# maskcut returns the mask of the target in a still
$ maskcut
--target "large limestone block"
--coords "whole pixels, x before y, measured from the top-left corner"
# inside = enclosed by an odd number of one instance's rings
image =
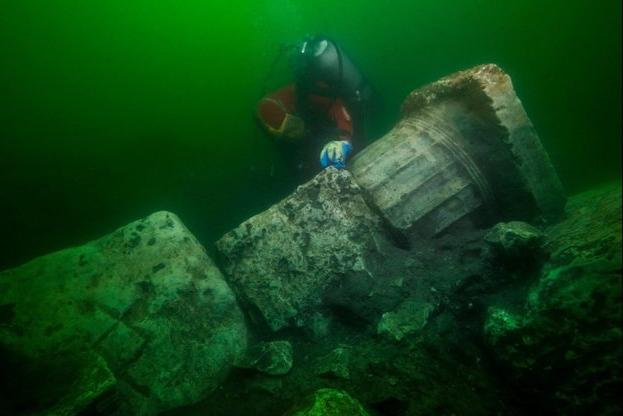
[[[217,247],[224,259],[226,275],[233,288],[250,311],[257,311],[272,330],[278,330],[293,323],[299,325],[310,322],[317,314],[313,313],[314,308],[322,303],[324,291],[329,285],[340,282],[363,282],[374,273],[372,263],[382,256],[385,241],[379,217],[365,204],[360,187],[355,184],[349,172],[328,168],[307,183],[301,186],[289,197],[264,212],[249,219],[217,242]]]
[[[386,135],[359,153],[352,161],[350,169],[357,182],[369,192],[378,207],[395,227],[405,231],[415,230],[423,234],[438,234],[454,223],[465,217],[485,223],[511,219],[531,219],[538,215],[554,218],[563,212],[565,197],[559,180],[532,124],[514,90],[510,77],[495,65],[484,65],[453,74],[412,92],[403,104],[401,121]]]
[[[2,363],[13,369],[10,379],[19,380],[13,387],[16,391],[26,387],[32,392],[35,384],[41,392],[55,391],[54,397],[23,397],[27,404],[16,401],[14,407],[32,411],[54,408],[71,409],[61,414],[75,414],[87,407],[107,409],[105,414],[148,414],[198,401],[222,381],[234,360],[239,359],[246,347],[246,328],[233,293],[203,248],[175,215],[167,212],[160,212],[130,224],[96,241],[38,258],[20,267],[0,273],[0,347],[2,351]],[[98,359],[80,360],[84,351]],[[103,381],[86,380],[91,373]],[[67,402],[76,397],[75,407]],[[35,377],[43,371],[47,377]]]

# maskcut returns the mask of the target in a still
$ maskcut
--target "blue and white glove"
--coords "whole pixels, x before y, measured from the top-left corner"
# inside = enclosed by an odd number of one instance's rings
[[[333,166],[339,169],[344,169],[346,166],[346,160],[352,149],[352,145],[346,140],[342,140],[338,141],[330,141],[324,146],[320,154],[320,162],[323,168],[327,168],[329,166]]]

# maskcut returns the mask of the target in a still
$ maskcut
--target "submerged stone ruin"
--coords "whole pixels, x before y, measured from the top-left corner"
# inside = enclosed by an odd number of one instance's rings
[[[621,386],[621,184],[615,183],[566,199],[557,176],[511,84],[510,78],[495,65],[484,65],[449,76],[413,92],[403,104],[401,121],[388,134],[355,156],[347,172],[328,168],[273,207],[247,220],[216,242],[216,264],[174,214],[159,212],[86,245],[47,255],[17,268],[0,273],[0,413],[72,415],[335,415],[522,414],[526,413],[613,414],[622,411],[616,395]]]
[[[495,65],[485,65],[457,73],[412,92],[403,103],[401,120],[389,133],[366,148],[353,159],[350,169],[356,180],[370,195],[374,203],[393,226],[404,232],[414,232],[420,235],[437,235],[453,224],[467,218],[481,226],[492,225],[501,219],[532,220],[540,215],[550,219],[557,219],[564,210],[565,196],[556,173],[533,127],[513,89],[510,77]]]
[[[104,414],[150,414],[198,401],[222,383],[232,363],[245,352],[247,330],[234,296],[219,270],[207,255],[204,249],[173,213],[159,212],[124,227],[96,241],[38,258],[20,267],[0,273],[0,307],[3,313],[0,328],[0,343],[2,362],[2,391],[10,391],[11,413],[69,415],[98,412]]]

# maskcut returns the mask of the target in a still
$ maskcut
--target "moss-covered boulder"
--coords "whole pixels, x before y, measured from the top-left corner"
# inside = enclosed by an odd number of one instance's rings
[[[134,222],[96,241],[38,258],[20,267],[0,273],[0,363],[3,369],[0,381],[10,413],[51,411],[55,414],[72,415],[86,410],[102,414],[149,414],[198,401],[217,386],[226,375],[232,363],[244,352],[246,345],[246,327],[232,292],[203,248],[175,215],[167,212],[158,212],[142,220]]]
[[[299,410],[287,414],[293,416],[369,416],[369,414],[358,401],[354,399],[344,391],[333,389],[320,389],[314,393],[312,397],[308,400],[309,403],[305,405]]]
[[[609,187],[572,198],[566,221],[549,229],[548,237],[555,256],[542,276],[530,289],[523,310],[513,312],[499,307],[491,307],[485,324],[486,338],[496,358],[504,367],[510,381],[522,393],[523,399],[547,411],[562,414],[620,414],[621,406],[617,398],[623,383],[623,341],[621,325],[622,308],[621,301],[621,210],[620,187]]]

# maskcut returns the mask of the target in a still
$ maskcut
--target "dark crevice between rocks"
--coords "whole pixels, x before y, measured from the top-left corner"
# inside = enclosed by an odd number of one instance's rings
[[[23,415],[38,414],[54,406],[73,393],[76,387],[71,382],[80,378],[80,373],[91,364],[90,357],[85,354],[67,354],[63,352],[37,357],[36,359],[23,353],[0,346],[0,414],[13,415]]]
[[[13,321],[15,317],[15,303],[8,303],[0,305],[0,326],[6,326],[10,325]]]
[[[344,305],[336,304],[331,304],[329,308],[331,315],[335,320],[347,327],[359,330],[364,330],[370,325],[370,321],[366,319],[352,310],[348,308]]]
[[[112,388],[107,391],[98,397],[83,410],[79,412],[77,416],[123,416],[122,410],[123,406],[123,396],[117,388]]]
[[[408,409],[408,402],[392,397],[376,403],[370,405],[371,409],[375,411],[380,416],[406,416]]]

